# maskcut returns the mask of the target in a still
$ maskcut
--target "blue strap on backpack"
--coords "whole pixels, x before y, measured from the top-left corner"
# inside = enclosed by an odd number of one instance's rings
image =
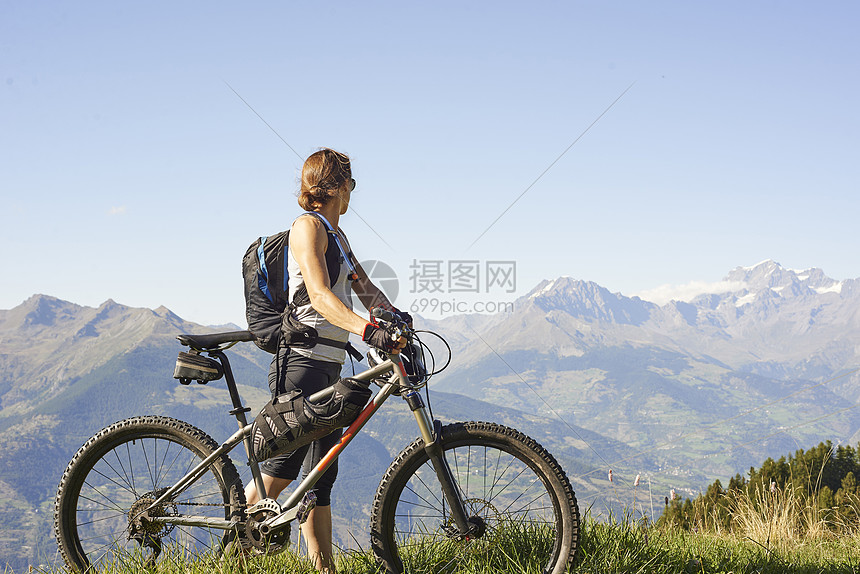
[[[282,323],[291,329],[290,322],[283,314],[310,301],[303,283],[295,294],[292,302],[288,301],[289,293],[288,283],[289,279],[287,251],[288,247],[289,229],[270,236],[262,236],[250,245],[243,258],[242,270],[245,288],[246,313],[249,329],[255,337],[255,345],[268,352],[276,353],[282,337]],[[344,248],[340,235],[320,213],[307,212],[322,221],[326,228],[329,239],[325,255],[326,264],[332,287],[339,277],[341,260],[345,261],[350,272],[350,279],[354,281],[358,278],[353,253]],[[303,332],[300,346],[307,347],[322,344],[345,348],[360,361],[362,357],[351,345],[317,337],[315,329],[295,326]]]

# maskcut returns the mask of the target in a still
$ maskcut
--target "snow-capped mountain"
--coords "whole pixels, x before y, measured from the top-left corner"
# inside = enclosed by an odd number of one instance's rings
[[[839,293],[846,281],[838,281],[826,276],[822,269],[812,268],[800,271],[781,267],[776,261],[767,260],[750,267],[739,267],[731,271],[724,280],[730,283],[735,282],[747,285],[747,291],[760,291],[768,288],[780,294],[787,287],[797,288],[796,295],[802,287],[819,294],[823,294],[832,292]]]
[[[722,478],[770,456],[825,439],[855,441],[860,437],[860,409],[851,409],[860,399],[860,327],[860,280],[832,280],[821,269],[791,270],[771,260],[749,267],[739,267],[729,272],[718,290],[662,305],[612,292],[597,284],[565,277],[543,282],[516,302],[513,313],[481,319],[453,318],[436,324],[442,330],[454,325],[469,342],[456,351],[451,368],[439,379],[439,389],[452,389],[484,400],[563,417],[584,427],[644,449],[652,449],[674,438],[677,443],[660,448],[668,465],[681,465],[684,471]],[[702,435],[685,439],[686,433],[702,428]]]
[[[814,375],[821,376],[860,364],[860,279],[838,280],[827,277],[821,269],[791,270],[769,260],[750,267],[739,267],[729,272],[722,283],[729,288],[723,293],[702,294],[687,301],[673,301],[662,305],[608,291],[597,284],[566,278],[543,282],[518,302],[516,315],[538,317],[568,331],[584,351],[596,344],[648,343],[681,350],[689,354],[714,357],[735,368],[771,374],[774,363],[782,364],[786,374],[802,369],[794,375],[807,376],[811,364],[819,365]]]

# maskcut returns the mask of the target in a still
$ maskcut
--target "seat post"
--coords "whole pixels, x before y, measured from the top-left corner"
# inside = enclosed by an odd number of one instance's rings
[[[248,425],[246,413],[251,411],[250,408],[243,406],[232,371],[228,358],[222,350],[209,350],[209,355],[218,359],[221,363],[223,367],[228,390],[233,407],[230,413],[236,417],[240,429],[244,429]],[[244,443],[249,462],[257,491],[261,499],[266,497],[266,490],[262,480],[257,460],[253,455],[253,448],[250,433],[244,436]]]
[[[218,359],[221,363],[224,369],[225,377],[233,408],[236,411],[242,411],[236,414],[239,420],[239,414],[243,415],[239,421],[241,427],[244,427],[247,423],[244,413],[251,410],[244,407],[239,396],[236,384],[228,358],[222,350],[209,350],[208,354]]]

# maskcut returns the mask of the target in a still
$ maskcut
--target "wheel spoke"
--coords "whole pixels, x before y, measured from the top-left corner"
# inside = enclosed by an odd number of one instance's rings
[[[155,491],[157,489],[157,485],[155,479],[153,475],[152,466],[150,463],[146,448],[145,439],[140,439],[140,444],[143,455],[146,465],[147,470],[149,474],[151,482],[151,491]]]
[[[178,555],[198,559],[219,548],[224,532],[209,526],[176,525],[171,518],[185,511],[180,505],[198,505],[192,515],[222,520],[239,510],[236,494],[241,491],[241,481],[231,461],[225,457],[215,460],[185,492],[180,500],[169,500],[155,507],[150,506],[160,489],[175,483],[217,447],[216,443],[191,425],[163,417],[139,417],[117,423],[101,432],[83,446],[64,476],[58,496],[57,525],[60,550],[73,570],[95,571],[105,569],[137,570],[146,563],[152,566],[163,561],[159,570],[175,560]],[[161,519],[155,523],[143,514],[148,511],[148,517]]]
[[[499,491],[494,492],[491,498],[493,500],[500,495],[509,487],[526,471],[530,470],[529,468],[524,466],[506,485]]]
[[[173,466],[181,455],[183,454],[183,450],[179,449],[176,455],[171,463],[169,468],[165,470],[165,475],[168,475]],[[171,443],[168,443],[168,450],[169,448]]]
[[[466,486],[465,488],[466,494],[468,497],[469,489],[469,482],[471,471],[471,445],[466,450],[467,459],[466,464]]]
[[[136,494],[125,470],[121,465],[121,460],[114,449],[113,453],[120,464],[120,468],[124,471],[120,474],[106,458],[102,460],[109,469],[124,483],[124,487],[118,483],[115,483],[136,497]],[[102,474],[107,480],[111,480],[106,475]],[[101,474],[99,470],[93,469],[97,472]]]
[[[428,509],[432,511],[436,511],[438,509],[435,507],[430,505],[424,504],[420,504],[416,502],[410,501],[404,501],[401,503],[419,508],[421,508]]]
[[[416,474],[415,477],[424,487],[427,492],[436,500],[440,507],[444,508],[444,503],[429,487],[420,475]],[[429,504],[431,503],[424,498],[419,495],[409,486],[409,490],[413,492],[417,496]]]
[[[546,496],[546,493],[540,492],[532,499],[527,501],[518,510],[514,511],[509,509],[532,487],[522,493],[507,506],[503,511],[503,513],[512,514],[523,512],[533,512],[539,509],[552,508],[550,507],[534,507],[531,505],[538,500]]]
[[[198,542],[200,546],[204,547],[208,547],[211,542],[211,536],[210,537],[210,543],[205,542],[193,534],[191,534],[190,530],[180,526],[179,530],[184,533],[187,537],[191,538]],[[206,530],[210,535],[212,530]]]
[[[153,439],[154,447],[153,461],[157,465],[159,460],[158,455],[158,443],[159,443],[158,439]],[[156,466],[155,471],[155,477],[153,481],[154,486],[153,489],[155,489],[159,483],[159,466]]]
[[[511,456],[506,467],[496,476],[494,476],[494,480],[491,485],[490,492],[490,498],[493,498],[495,495],[495,487],[502,479],[513,464],[516,459]],[[499,462],[501,459],[501,451],[499,457]]]
[[[130,479],[131,483],[132,491],[137,492],[134,479],[135,474],[134,469],[132,464],[131,453],[129,442],[125,442],[127,457],[129,467],[128,471],[128,475]]]
[[[111,516],[102,518],[94,519],[89,521],[81,522],[79,520],[78,525],[83,526],[93,524],[110,520],[116,520],[118,514],[114,514]],[[93,510],[88,512],[94,512]],[[124,513],[121,514],[124,515]]]
[[[84,483],[88,486],[97,494],[101,496],[108,504],[99,501],[83,495],[79,497],[106,508],[115,510],[120,513],[124,513],[127,511],[125,509],[117,504],[112,500],[106,496],[100,491],[96,488],[92,486],[87,483]],[[81,509],[86,511],[90,509]]]
[[[487,448],[486,445],[483,449],[483,462],[482,493],[487,491],[486,481],[487,477]]]
[[[492,498],[492,491],[495,484],[498,478],[497,472],[498,472],[502,454],[503,454],[501,450],[498,450],[497,459],[494,465],[494,470],[493,479],[491,483],[489,498]]]
[[[536,478],[531,481],[531,482],[525,490],[520,493],[517,497],[510,501],[510,503],[502,511],[502,513],[505,513],[525,495],[539,480]],[[545,495],[545,493],[539,493],[536,498],[528,503],[532,502]]]
[[[491,423],[464,423],[444,426],[441,443],[469,519],[477,528],[478,537],[461,538],[449,514],[445,499],[440,499],[440,487],[421,443],[416,442],[400,455],[381,486],[377,498],[372,536],[375,548],[387,569],[412,571],[426,565],[426,556],[435,556],[437,561],[431,567],[433,572],[469,571],[490,559],[496,568],[506,571],[538,571],[556,573],[567,571],[577,547],[578,509],[566,477],[549,455],[537,444],[520,433]],[[520,551],[508,553],[500,552],[499,540],[512,541]],[[560,501],[556,493],[565,493],[566,499]]]

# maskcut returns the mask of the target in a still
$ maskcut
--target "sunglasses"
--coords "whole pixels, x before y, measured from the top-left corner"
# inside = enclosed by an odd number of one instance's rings
[[[350,179],[350,181],[348,184],[348,191],[351,192],[355,189],[356,185],[356,180],[354,179]]]

